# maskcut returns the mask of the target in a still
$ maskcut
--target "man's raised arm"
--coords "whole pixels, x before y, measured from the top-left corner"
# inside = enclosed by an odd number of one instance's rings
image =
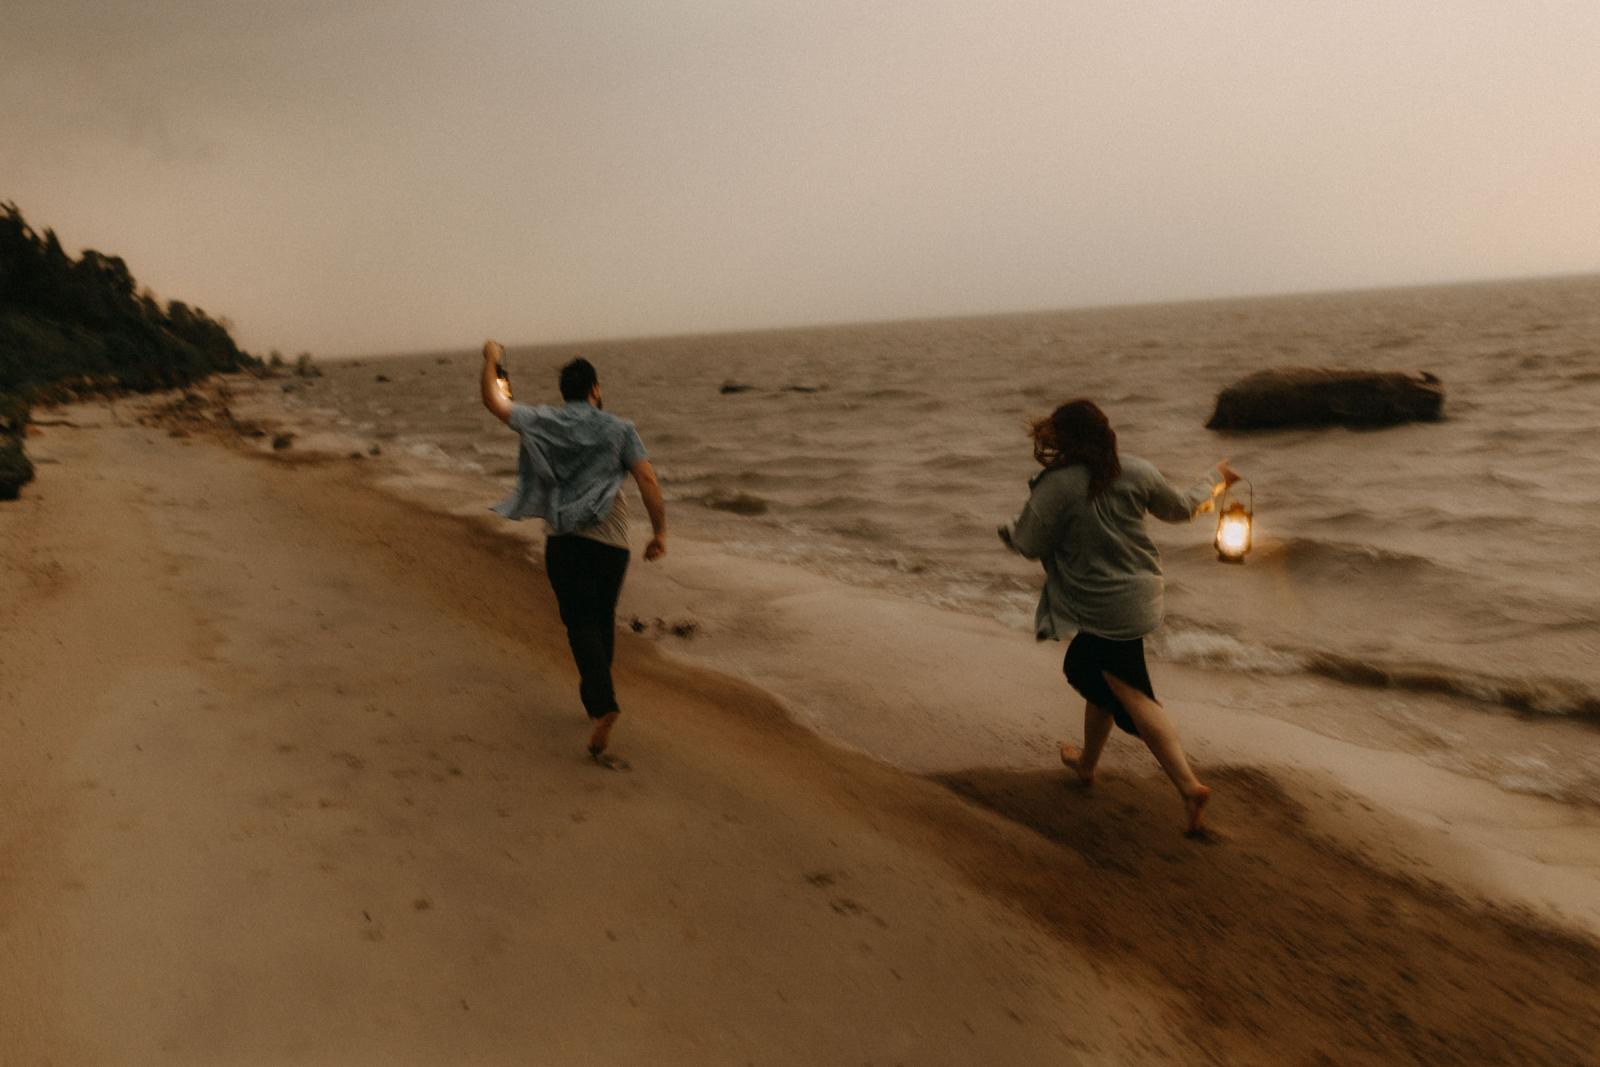
[[[499,387],[496,370],[504,352],[503,347],[493,339],[484,342],[483,351],[484,360],[480,380],[482,402],[487,409],[503,422],[508,422],[512,412],[512,402]]]

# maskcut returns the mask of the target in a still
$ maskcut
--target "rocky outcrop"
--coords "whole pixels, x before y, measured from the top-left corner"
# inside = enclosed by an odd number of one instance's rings
[[[22,486],[34,479],[34,467],[24,452],[20,438],[0,433],[0,501],[18,500]]]
[[[18,500],[22,486],[34,479],[34,469],[23,448],[23,438],[28,433],[29,407],[20,397],[10,394],[0,394],[0,500]]]
[[[1246,430],[1325,425],[1384,426],[1414,421],[1432,421],[1440,419],[1444,395],[1443,385],[1437,377],[1427,372],[1412,373],[1299,367],[1289,367],[1257,372],[1224,389],[1217,397],[1215,409],[1207,429]]]

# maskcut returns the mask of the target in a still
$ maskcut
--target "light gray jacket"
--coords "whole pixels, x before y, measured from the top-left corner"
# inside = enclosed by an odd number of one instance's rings
[[[1000,530],[1002,541],[1026,558],[1041,560],[1047,575],[1036,614],[1037,639],[1064,639],[1080,629],[1112,640],[1133,640],[1157,629],[1163,617],[1163,583],[1160,554],[1144,527],[1146,512],[1170,523],[1188,522],[1196,513],[1208,510],[1225,480],[1216,468],[1204,480],[1182,494],[1172,487],[1152,464],[1138,456],[1120,456],[1122,473],[1099,497],[1087,499],[1088,471],[1082,464],[1043,471],[1030,481],[1031,495],[1018,519]]]

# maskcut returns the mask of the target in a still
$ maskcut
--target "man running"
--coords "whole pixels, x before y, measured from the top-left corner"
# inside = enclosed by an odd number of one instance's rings
[[[485,341],[480,385],[484,407],[520,434],[517,489],[491,510],[509,519],[543,518],[547,526],[545,564],[580,676],[580,698],[593,727],[587,751],[596,762],[611,769],[627,769],[627,762],[605,751],[620,713],[611,678],[615,627],[614,612],[629,559],[627,502],[621,488],[626,473],[634,476],[654,531],[643,557],[652,562],[665,554],[665,508],[657,477],[632,423],[605,412],[596,369],[586,359],[576,358],[560,369],[559,387],[564,403],[560,407],[514,403],[498,371],[505,350],[496,340]]]

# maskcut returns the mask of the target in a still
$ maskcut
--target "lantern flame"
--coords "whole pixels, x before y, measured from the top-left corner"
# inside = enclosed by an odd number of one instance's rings
[[[1218,558],[1221,562],[1241,564],[1252,548],[1253,504],[1253,486],[1251,492],[1251,506],[1237,500],[1220,509],[1214,544]]]
[[[1249,522],[1248,517],[1241,515],[1229,515],[1223,518],[1217,537],[1217,545],[1220,551],[1229,556],[1242,556],[1249,545]]]

